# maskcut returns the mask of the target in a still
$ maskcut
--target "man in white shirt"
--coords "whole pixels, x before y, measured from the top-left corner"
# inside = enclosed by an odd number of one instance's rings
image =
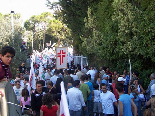
[[[67,98],[69,105],[70,115],[73,116],[81,116],[82,107],[84,107],[84,110],[86,110],[86,106],[84,100],[82,92],[79,90],[80,85],[80,81],[78,80],[77,80],[73,82],[73,88],[68,89],[67,94]]]
[[[56,83],[58,77],[59,78],[57,75],[57,68],[54,72],[54,74],[50,79],[50,81],[54,82],[53,83],[53,87]]]
[[[24,85],[24,89],[25,87],[28,91],[30,96],[31,91],[31,88],[29,82],[29,78],[28,77],[24,77],[24,82],[23,80]]]
[[[93,68],[92,66],[91,69],[86,73],[87,75],[90,74],[91,76],[91,80],[94,80],[95,76],[95,72],[96,73],[94,69]]]
[[[76,74],[78,77],[80,81],[81,76],[85,74],[81,71],[81,66],[76,67],[78,68],[78,72]]]
[[[102,107],[103,113],[105,116],[109,115],[113,115],[114,113],[114,107],[113,105],[114,103],[117,108],[118,106],[117,101],[114,94],[112,92],[108,91],[107,92],[107,88],[106,84],[102,83],[101,86],[102,93],[100,94],[100,98],[102,103]]]
[[[71,70],[71,74],[69,75],[73,78],[74,82],[75,80],[79,80],[78,76],[76,75],[74,75],[74,70]]]
[[[15,86],[13,88],[14,91],[18,101],[20,104],[21,93],[23,88],[20,86],[20,81],[19,80],[15,82]]]

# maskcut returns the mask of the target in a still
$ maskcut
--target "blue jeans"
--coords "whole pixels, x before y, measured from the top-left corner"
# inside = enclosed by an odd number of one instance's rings
[[[82,109],[78,111],[69,110],[70,114],[70,116],[81,116],[81,113]]]
[[[86,107],[87,105],[86,116],[88,116],[92,113],[91,112],[92,100],[87,100]]]

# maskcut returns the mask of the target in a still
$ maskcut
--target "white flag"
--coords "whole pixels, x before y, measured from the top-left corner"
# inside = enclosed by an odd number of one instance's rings
[[[43,72],[43,68],[42,63],[40,63],[39,72],[40,81],[41,80],[45,80],[45,76]]]
[[[60,116],[70,116],[68,105],[67,98],[66,99],[66,94],[64,86],[64,82],[62,80],[61,85],[61,95],[60,108]]]
[[[59,69],[63,69],[67,68],[67,47],[57,47],[56,50],[56,68]]]
[[[29,77],[29,81],[30,87],[32,87],[34,89],[36,89],[35,76],[33,65],[33,59],[32,57],[31,68]]]

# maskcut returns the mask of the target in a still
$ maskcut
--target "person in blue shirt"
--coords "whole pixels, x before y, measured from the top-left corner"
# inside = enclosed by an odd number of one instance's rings
[[[132,112],[131,108],[132,106],[134,110],[133,113],[134,116],[137,116],[137,108],[134,102],[133,102],[128,94],[124,94],[123,85],[124,84],[117,82],[119,83],[116,83],[115,87],[117,92],[119,96],[118,103],[119,104],[118,107],[118,115],[121,116],[132,116]]]

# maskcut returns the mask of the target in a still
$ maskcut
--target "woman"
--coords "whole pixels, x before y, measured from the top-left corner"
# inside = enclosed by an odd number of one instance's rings
[[[40,116],[59,116],[59,112],[58,109],[59,109],[57,104],[53,99],[52,95],[49,93],[48,93],[44,95],[42,99],[42,103],[43,105],[41,107],[40,112]]]
[[[28,90],[26,88],[22,90],[22,93],[21,93],[22,96],[20,100],[20,106],[22,106],[22,112],[23,114],[27,114],[30,115],[31,114],[31,110],[29,109],[29,110],[27,110],[27,107],[30,107],[31,106],[31,101],[29,96],[29,93]],[[26,107],[26,106],[28,106]]]

